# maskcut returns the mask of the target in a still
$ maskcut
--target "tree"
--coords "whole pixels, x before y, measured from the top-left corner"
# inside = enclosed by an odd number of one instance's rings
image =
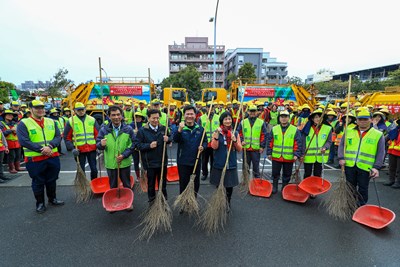
[[[229,87],[230,87],[233,81],[237,80],[237,76],[236,74],[232,72],[233,73],[230,73],[227,77],[228,88]]]
[[[388,80],[384,82],[386,86],[400,86],[400,69],[388,73]]]
[[[68,85],[71,81],[65,78],[68,73],[68,69],[60,68],[54,75],[50,82],[50,86],[46,89],[48,96],[52,98],[52,102],[54,106],[54,101],[56,97],[62,97],[61,90],[63,88]]]
[[[344,98],[347,94],[348,87],[348,83],[347,81],[343,82],[339,80],[330,80],[332,81],[322,82],[318,82],[314,84],[316,89],[317,89],[319,94],[329,95],[333,97],[340,98]]]
[[[288,84],[293,84],[301,86],[305,84],[304,83],[303,81],[300,77],[294,76],[286,78],[288,79]]]
[[[6,103],[10,102],[9,96],[9,92],[12,90],[15,90],[16,86],[12,83],[3,81],[0,81],[0,100]]]
[[[193,65],[190,65],[181,70],[177,73],[163,79],[160,85],[163,88],[172,86],[173,87],[186,88],[188,92],[190,98],[199,99],[201,94],[202,84],[200,81],[201,75]]]
[[[250,83],[255,83],[255,81],[257,77],[255,72],[255,68],[252,63],[247,62],[239,69],[238,73],[238,77],[245,82]]]

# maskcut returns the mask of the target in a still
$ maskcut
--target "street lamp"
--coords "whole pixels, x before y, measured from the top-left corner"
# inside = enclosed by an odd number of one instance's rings
[[[107,72],[106,72],[104,68],[101,68],[101,69],[105,74],[106,75],[105,82],[108,82],[109,81]],[[103,82],[102,80],[101,82]]]
[[[219,0],[217,0],[216,8],[215,12],[215,16],[209,19],[209,22],[214,22],[214,49],[213,66],[213,88],[217,87],[216,86],[216,29],[217,15]]]

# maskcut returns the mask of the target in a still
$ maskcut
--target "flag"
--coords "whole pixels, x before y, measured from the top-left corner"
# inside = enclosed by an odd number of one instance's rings
[[[12,98],[14,101],[18,100],[19,97],[18,94],[15,89],[11,89],[11,94]]]

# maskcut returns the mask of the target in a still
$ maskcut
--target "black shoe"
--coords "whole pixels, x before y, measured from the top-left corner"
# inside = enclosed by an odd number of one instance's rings
[[[208,175],[204,175],[201,177],[201,181],[202,179],[203,181],[207,179]]]
[[[182,209],[180,209],[179,214],[183,214],[184,212],[184,210]]]
[[[384,182],[383,185],[386,186],[390,186],[394,185],[394,182],[390,181],[386,182]]]
[[[59,200],[55,198],[51,200],[49,200],[49,204],[50,204],[54,206],[60,206],[64,205],[64,201]]]
[[[315,199],[316,197],[316,195],[310,195],[310,199]]]
[[[36,212],[39,213],[44,213],[46,211],[46,207],[45,207],[44,203],[37,203],[36,206]]]
[[[333,164],[335,162],[333,160],[329,160],[328,159],[327,164]]]
[[[398,182],[395,183],[390,187],[396,189],[400,189],[400,183]]]
[[[5,183],[6,181],[2,179],[0,179],[0,183]]]

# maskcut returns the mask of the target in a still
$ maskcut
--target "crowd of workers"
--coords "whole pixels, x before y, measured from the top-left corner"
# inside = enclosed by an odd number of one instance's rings
[[[229,206],[233,188],[239,184],[237,153],[243,151],[254,178],[260,177],[260,160],[263,153],[272,163],[273,194],[278,193],[278,180],[282,179],[282,190],[290,181],[294,163],[299,162],[304,165],[304,178],[311,176],[321,176],[325,164],[337,164],[345,169],[346,179],[358,190],[360,206],[368,202],[368,186],[370,178],[377,178],[388,153],[389,156],[389,180],[383,184],[400,189],[400,120],[394,118],[386,106],[370,106],[362,107],[360,103],[343,104],[339,106],[319,103],[312,107],[308,105],[298,106],[292,103],[283,106],[257,101],[246,102],[241,105],[239,101],[227,102],[197,102],[193,105],[186,101],[180,108],[173,102],[166,106],[159,99],[153,99],[149,105],[144,101],[130,102],[116,101],[108,106],[104,122],[99,122],[87,113],[85,105],[79,102],[75,104],[73,112],[69,109],[51,109],[47,115],[42,101],[34,100],[27,105],[11,102],[11,110],[4,110],[0,102],[2,136],[0,146],[0,160],[6,153],[10,174],[23,170],[20,165],[21,147],[27,171],[32,179],[32,188],[36,201],[36,209],[40,214],[46,210],[45,195],[46,190],[49,204],[62,206],[64,202],[56,198],[56,183],[60,170],[61,141],[64,140],[67,150],[72,152],[84,169],[87,161],[90,167],[90,176],[92,180],[98,177],[97,155],[102,152],[111,188],[117,187],[118,172],[124,187],[131,188],[130,177],[132,161],[137,180],[144,178],[140,176],[140,168],[145,168],[147,175],[148,199],[151,206],[156,196],[156,183],[160,181],[162,167],[167,168],[169,152],[162,160],[164,143],[177,143],[177,161],[181,194],[185,189],[192,173],[196,173],[195,192],[199,192],[200,180],[210,179],[210,183],[218,186],[229,149],[230,153],[224,182]],[[164,170],[162,193],[167,197],[166,174]],[[201,151],[201,164],[193,171],[198,151]],[[0,183],[8,179],[0,168]],[[205,138],[201,144],[201,138],[205,130]],[[239,125],[233,133],[236,121]]]

